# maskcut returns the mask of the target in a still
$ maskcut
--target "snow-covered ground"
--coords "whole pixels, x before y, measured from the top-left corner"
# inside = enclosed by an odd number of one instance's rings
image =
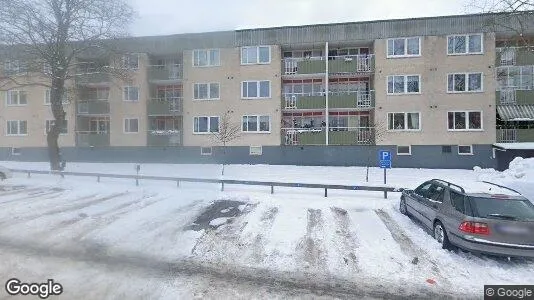
[[[267,187],[227,186],[222,193],[218,185],[189,183],[176,187],[176,183],[143,181],[138,188],[131,179],[103,179],[98,184],[95,178],[69,177],[62,179],[56,176],[15,174],[15,178],[0,183],[0,279],[16,277],[26,282],[42,282],[51,277],[63,285],[65,292],[60,299],[156,299],[227,298],[238,299],[261,298],[265,299],[310,298],[391,298],[396,295],[417,298],[435,298],[439,296],[482,297],[483,284],[526,284],[534,281],[534,261],[506,261],[460,252],[444,251],[420,226],[397,211],[399,193],[390,193],[387,201],[380,192],[330,191],[327,199],[319,189],[276,188],[273,195]],[[226,179],[236,179],[365,185],[365,168],[349,167],[254,166],[232,165],[226,167]],[[396,169],[388,171],[388,185],[413,188],[429,178],[440,178],[475,187],[478,180],[506,180],[523,183],[523,189],[532,193],[534,162],[524,160],[503,174],[490,170],[452,170]],[[150,175],[220,178],[220,165],[142,165],[141,174]],[[69,163],[67,171],[134,174],[134,164],[81,164]],[[8,168],[48,169],[47,163],[0,162]],[[383,185],[382,169],[371,169],[369,185]],[[517,179],[521,169],[526,174]],[[2,289],[0,299],[6,295]]]

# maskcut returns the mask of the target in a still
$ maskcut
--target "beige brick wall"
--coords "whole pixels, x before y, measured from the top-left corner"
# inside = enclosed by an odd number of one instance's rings
[[[496,138],[495,123],[495,86],[494,73],[495,51],[495,38],[493,34],[484,34],[484,53],[480,55],[447,55],[447,36],[433,36],[421,37],[421,57],[407,58],[386,58],[387,39],[375,40],[376,68],[375,79],[376,101],[376,122],[387,129],[387,112],[421,112],[421,130],[414,132],[385,132],[379,144],[407,145],[476,144],[489,144],[494,143]],[[483,112],[483,131],[454,132],[448,131],[447,122],[447,111],[474,110]],[[483,72],[483,92],[477,93],[465,93],[451,94],[447,93],[447,73]],[[387,95],[387,75],[421,74],[421,94],[415,95]]]

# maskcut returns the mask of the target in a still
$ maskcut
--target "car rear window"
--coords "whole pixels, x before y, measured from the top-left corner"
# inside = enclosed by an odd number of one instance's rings
[[[518,220],[527,220],[531,221],[534,220],[534,205],[527,200],[517,200],[497,198],[475,197],[470,197],[472,209],[475,216],[483,218],[495,218],[493,215],[509,216],[517,219]]]

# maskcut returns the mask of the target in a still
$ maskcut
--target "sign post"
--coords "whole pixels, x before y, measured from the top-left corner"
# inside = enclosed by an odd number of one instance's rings
[[[384,171],[384,185],[387,184],[387,169],[393,168],[392,167],[391,152],[389,151],[383,150],[379,150],[379,165]],[[384,198],[387,199],[387,191],[384,191]]]

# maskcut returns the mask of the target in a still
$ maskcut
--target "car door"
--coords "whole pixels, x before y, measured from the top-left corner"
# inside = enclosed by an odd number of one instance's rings
[[[458,192],[451,189],[446,193],[445,202],[449,202],[451,204],[449,205],[444,204],[444,208],[441,213],[445,216],[441,219],[446,230],[449,235],[460,235],[461,233],[458,229],[460,225],[467,217],[472,215],[469,205],[466,203],[465,196]]]
[[[429,228],[433,228],[433,223],[437,215],[441,208],[444,199],[445,187],[436,183],[432,183],[424,196],[425,196],[422,202],[421,215],[422,213],[422,222]]]
[[[424,216],[423,214],[425,197],[433,183],[429,182],[425,182],[415,189],[410,195],[410,197],[406,197],[406,203],[408,207],[409,213],[423,223]]]

